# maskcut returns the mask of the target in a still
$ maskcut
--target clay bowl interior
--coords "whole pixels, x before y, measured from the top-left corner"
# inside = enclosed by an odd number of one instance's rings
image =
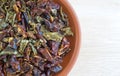
[[[69,73],[73,66],[76,60],[79,53],[79,49],[80,39],[80,31],[78,22],[73,10],[69,4],[70,3],[66,0],[54,0],[56,3],[60,4],[63,8],[63,10],[68,16],[69,21],[70,25],[71,28],[74,33],[74,36],[72,37],[68,37],[69,40],[71,44],[70,49],[71,47],[71,51],[64,57],[63,62],[61,65],[63,66],[63,70],[55,75],[56,76],[67,76],[68,72]]]

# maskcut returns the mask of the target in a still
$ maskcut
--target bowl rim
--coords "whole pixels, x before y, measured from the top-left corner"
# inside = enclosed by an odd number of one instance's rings
[[[69,12],[72,18],[74,18],[73,21],[75,23],[76,23],[77,28],[75,28],[75,32],[77,33],[75,41],[75,45],[78,45],[74,47],[76,48],[73,50],[77,50],[75,51],[74,51],[69,63],[68,64],[62,71],[62,72],[57,75],[58,76],[67,76],[73,67],[76,62],[78,56],[80,51],[81,39],[81,35],[80,22],[79,23],[78,18],[74,10],[70,4],[67,0],[60,0],[60,2],[67,8],[65,9],[69,9]],[[70,12],[71,11],[73,12]]]

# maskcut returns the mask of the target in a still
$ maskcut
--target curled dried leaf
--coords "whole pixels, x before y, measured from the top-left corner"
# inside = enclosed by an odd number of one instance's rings
[[[64,27],[66,28],[62,28],[61,31],[62,31],[64,35],[73,36],[74,35],[73,32],[72,32],[70,27]]]
[[[48,40],[53,40],[54,41],[61,42],[61,41],[63,37],[63,35],[62,35],[58,32],[50,32],[45,29],[45,27],[41,27],[41,31],[43,32],[43,36]]]
[[[2,30],[6,28],[9,24],[7,23],[2,19],[0,19],[0,30]]]
[[[57,73],[62,70],[62,66],[58,65],[57,65],[53,67],[52,66],[51,71],[54,71],[52,72]]]
[[[16,5],[20,8],[21,8],[21,2],[20,1],[16,1]]]
[[[42,35],[48,40],[51,40],[59,42],[61,42],[61,41],[63,37],[63,35],[62,35],[57,32],[47,32]]]
[[[16,28],[17,26],[17,32],[22,35],[23,35],[24,39],[25,38],[27,37],[27,33],[26,32],[24,27],[23,29],[23,27],[19,25],[15,25]]]
[[[40,76],[41,72],[39,69],[35,68],[33,70],[33,75],[36,76]]]
[[[21,21],[22,20],[20,11],[19,13],[17,13],[16,17],[18,21]]]
[[[17,13],[19,13],[20,12],[18,7],[15,3],[13,6],[14,11]]]
[[[28,37],[35,39],[36,39],[36,37],[32,31],[28,31],[27,33]]]
[[[37,51],[35,47],[33,46],[34,45],[30,43],[29,45],[30,45],[33,52],[33,55],[36,56],[37,55]]]
[[[50,52],[54,55],[57,56],[58,51],[60,44],[60,42],[49,40],[51,41],[48,41],[47,45],[48,43],[48,47],[50,47],[50,51],[51,50]]]
[[[70,42],[68,42],[67,38],[64,37],[62,40],[62,42],[59,50],[58,53],[59,56],[63,55],[68,52],[70,51]]]
[[[53,22],[54,21],[54,17],[50,15],[50,21]]]
[[[3,55],[14,55],[18,54],[17,50],[14,49],[8,46],[9,47],[7,47],[2,51],[0,52],[0,56]]]
[[[20,45],[19,51],[22,55],[23,54],[25,49],[29,42],[29,40],[21,40]]]
[[[39,51],[44,57],[50,61],[53,59],[52,56],[48,50],[49,49],[44,49],[40,48]]]
[[[11,37],[5,37],[7,38],[3,38],[3,42],[9,43],[15,38]]]

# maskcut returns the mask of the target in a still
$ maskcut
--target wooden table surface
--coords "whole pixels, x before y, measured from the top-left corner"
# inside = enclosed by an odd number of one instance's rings
[[[120,76],[120,0],[68,0],[74,9],[79,19],[82,33],[82,40],[80,53],[77,61],[75,65],[71,71],[68,76]]]

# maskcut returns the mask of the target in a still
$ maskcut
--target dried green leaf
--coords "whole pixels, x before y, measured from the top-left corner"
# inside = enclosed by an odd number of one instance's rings
[[[12,20],[11,24],[14,25],[16,16],[16,14],[14,14]]]
[[[21,12],[31,11],[30,10],[26,5],[25,1],[24,0],[20,0],[22,5],[22,6],[21,10],[20,8]]]
[[[15,12],[9,11],[7,11],[6,17],[5,21],[6,19],[6,22],[8,22],[12,24],[13,25],[15,21],[16,16]]]
[[[0,51],[0,56],[3,55],[7,55],[5,54],[10,55],[14,55],[18,54],[17,50],[10,48],[12,47],[7,46],[1,53]]]
[[[34,44],[34,46],[38,47],[37,48],[41,47],[42,43],[43,43],[41,39],[39,40],[37,40]]]
[[[6,23],[3,19],[0,19],[0,30],[2,30],[8,26],[10,24]]]
[[[23,54],[25,49],[29,42],[29,40],[21,40],[20,45],[19,51],[22,55]]]
[[[36,38],[33,31],[28,31],[27,33],[28,37],[33,38],[31,39],[36,39]]]
[[[62,18],[62,20],[65,20],[64,15],[63,9],[64,8],[60,7],[60,14]]]
[[[21,34],[23,37],[24,38],[28,37],[27,36],[27,33],[24,28],[20,25],[14,25],[14,28],[18,30],[14,30],[18,32],[17,34]]]
[[[19,53],[15,55],[17,56],[15,57],[22,57],[25,56]]]
[[[30,26],[31,26],[36,34],[37,31],[35,29],[37,25],[36,23],[29,21]]]
[[[61,31],[62,31],[64,35],[73,36],[74,35],[73,32],[72,32],[70,27],[64,27],[66,28],[62,28]]]
[[[64,35],[62,35],[57,32],[45,32],[47,33],[43,33],[43,35],[47,40],[51,40],[60,42],[62,40],[63,36]]]
[[[1,2],[0,0],[0,11],[3,13],[5,13],[5,9],[4,11],[3,6],[5,3],[6,2]]]
[[[3,37],[3,42],[9,43],[15,38],[11,37],[5,37],[4,39]]]
[[[43,26],[45,25],[42,25],[40,31],[44,33],[47,32],[49,31]]]
[[[3,44],[0,40],[0,52],[3,48],[3,47],[2,44]]]
[[[48,40],[53,40],[54,41],[61,42],[61,41],[63,37],[63,35],[62,35],[58,32],[49,32],[43,25],[41,28],[42,33],[43,31],[43,36]]]
[[[52,15],[56,16],[57,14],[57,10],[55,9],[51,9]]]
[[[43,22],[43,18],[39,17],[41,16],[36,16],[36,20],[39,24],[42,20]]]
[[[30,45],[33,52],[33,55],[36,56],[37,55],[37,51],[33,44],[31,43],[28,44]]]

